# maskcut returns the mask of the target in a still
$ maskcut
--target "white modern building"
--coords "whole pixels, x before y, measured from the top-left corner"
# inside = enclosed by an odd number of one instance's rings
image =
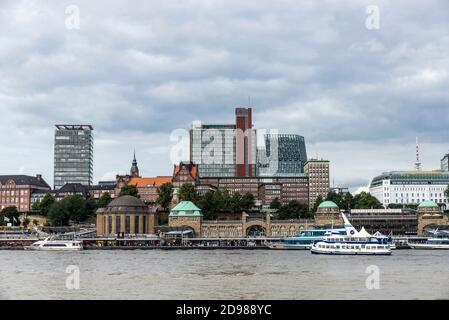
[[[425,201],[432,201],[437,203],[446,207],[449,201],[445,196],[445,191],[449,184],[449,172],[445,172],[440,170],[432,171],[422,171],[397,171],[387,172],[373,179],[370,186],[370,193],[374,196],[386,207],[390,204],[418,204]]]

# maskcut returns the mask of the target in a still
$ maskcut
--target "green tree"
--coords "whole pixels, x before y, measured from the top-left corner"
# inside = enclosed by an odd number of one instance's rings
[[[248,192],[242,196],[241,203],[241,208],[244,209],[248,210],[253,208],[255,204],[255,198],[253,194]]]
[[[104,192],[98,200],[97,204],[98,208],[105,208],[112,200],[111,196],[107,191],[105,194]]]
[[[221,203],[219,209],[224,210],[229,210],[233,211],[234,210],[233,201],[233,194],[232,196],[228,189],[225,189],[221,194]],[[238,198],[238,195],[237,196]]]
[[[278,212],[278,219],[283,220],[290,219],[309,218],[313,215],[309,212],[309,208],[307,204],[305,204],[301,203],[296,200],[292,200],[285,205],[280,208]]]
[[[447,199],[449,200],[449,184],[444,193]]]
[[[383,208],[383,206],[378,199],[373,196],[369,193],[365,192],[361,192],[361,193],[356,195],[354,198],[354,208],[357,209],[379,209]]]
[[[330,191],[327,195],[325,201],[331,201],[335,203],[340,208],[344,207],[343,206],[343,195],[334,191]]]
[[[20,215],[17,209],[17,207],[13,206],[8,206],[10,207],[5,207],[5,208],[1,210],[0,214],[2,218],[1,221],[3,226],[4,225],[7,223],[11,223],[14,226],[18,226],[19,224],[19,217]]]
[[[270,209],[272,209],[279,210],[282,206],[281,202],[278,200],[280,199],[276,197],[270,204]]]
[[[216,208],[215,200],[214,198],[214,194],[215,192],[210,190],[205,193],[204,196],[200,197],[198,204],[200,208],[201,208],[203,213],[206,218],[208,217],[215,212]]]
[[[55,203],[55,199],[53,195],[51,193],[47,193],[39,203],[38,206],[38,210],[40,213],[40,215],[47,216],[48,213],[51,206]]]
[[[198,198],[195,187],[192,183],[184,183],[181,187],[179,191],[179,197],[180,201],[191,201],[195,203],[197,202]]]
[[[214,211],[220,210],[223,209],[224,205],[225,202],[223,192],[219,189],[213,192],[213,197]]]
[[[319,194],[316,200],[312,210],[315,213],[316,212],[319,205],[324,201],[322,196],[320,195]]]
[[[232,194],[231,203],[231,208],[232,212],[236,212],[242,209],[242,195],[238,192],[236,192]]]
[[[173,187],[172,183],[167,182],[158,187],[157,192],[158,197],[156,202],[165,210],[163,211],[168,211],[169,208],[173,197]]]
[[[353,195],[349,192],[347,192],[343,195],[342,204],[339,208],[343,209],[348,210],[354,207],[354,199]]]
[[[59,201],[61,202],[57,202],[52,205],[49,210],[47,215],[48,219],[47,223],[52,226],[68,226],[70,222],[70,217],[67,209],[65,203],[64,205],[63,200]]]
[[[126,185],[122,187],[120,191],[119,196],[124,196],[128,195],[133,196],[139,198],[141,197],[138,194],[138,190],[136,186],[134,185]]]
[[[76,224],[87,221],[95,216],[95,211],[97,207],[95,200],[92,198],[86,199],[79,195],[72,195],[66,197],[60,201],[53,204],[50,208],[48,215],[49,220],[51,225],[56,226],[67,226],[72,222]]]
[[[40,214],[40,200],[39,200],[35,202],[34,202],[31,207],[31,210],[35,212]]]

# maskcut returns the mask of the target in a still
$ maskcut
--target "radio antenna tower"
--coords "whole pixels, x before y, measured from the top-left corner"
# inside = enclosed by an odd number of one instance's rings
[[[418,172],[419,171],[421,170],[421,166],[419,150],[419,141],[417,136],[416,138],[416,157],[415,168]]]

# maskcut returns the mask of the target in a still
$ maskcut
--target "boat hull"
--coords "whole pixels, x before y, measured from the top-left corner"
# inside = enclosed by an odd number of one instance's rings
[[[310,250],[312,254],[333,255],[371,255],[388,256],[392,254],[392,252],[390,251],[341,251],[321,250],[312,248],[311,250]]]
[[[61,247],[62,248],[57,248],[45,247],[47,248],[41,247],[24,247],[25,250],[34,251],[73,251],[80,251],[84,249],[81,247],[72,247],[74,248],[69,247],[65,248]]]
[[[280,244],[273,244],[268,246],[268,248],[275,250],[310,250],[311,246],[312,245],[291,245],[279,243]]]
[[[424,250],[449,250],[449,245],[428,244],[416,244],[410,243],[408,244],[411,249]]]

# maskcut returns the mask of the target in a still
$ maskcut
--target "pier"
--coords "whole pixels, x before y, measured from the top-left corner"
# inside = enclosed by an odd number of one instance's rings
[[[165,238],[145,235],[141,236],[117,237],[86,237],[87,233],[82,236],[75,236],[76,240],[83,242],[83,246],[85,250],[190,250],[194,249],[199,250],[216,250],[218,249],[231,250],[241,249],[246,250],[255,250],[268,249],[268,244],[276,243],[280,241],[281,237],[230,237],[222,238],[218,237],[212,238]],[[0,250],[22,250],[24,247],[44,238],[34,235],[0,234]],[[397,249],[410,249],[408,242],[419,243],[424,243],[429,238],[414,236],[397,236],[392,237]],[[60,239],[73,239],[74,234],[65,234],[57,236]]]

